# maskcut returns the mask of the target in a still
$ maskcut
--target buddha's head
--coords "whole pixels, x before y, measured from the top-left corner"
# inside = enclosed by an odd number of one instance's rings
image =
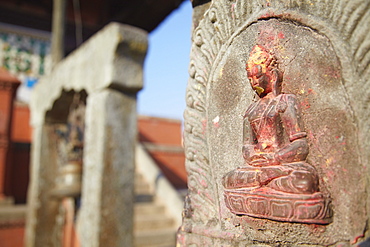
[[[260,97],[265,97],[268,93],[272,92],[276,95],[280,93],[280,75],[277,65],[275,56],[270,52],[260,45],[255,45],[252,50],[246,66],[247,74],[250,81],[252,87]]]

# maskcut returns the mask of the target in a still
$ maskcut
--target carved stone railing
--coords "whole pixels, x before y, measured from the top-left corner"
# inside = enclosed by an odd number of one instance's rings
[[[132,230],[133,221],[134,175],[134,168],[136,136],[136,94],[142,87],[142,67],[147,48],[147,33],[131,26],[111,23],[56,66],[51,74],[42,78],[34,91],[31,106],[31,123],[34,129],[33,135],[31,180],[28,197],[29,208],[27,223],[25,245],[30,247],[43,246],[60,246],[62,241],[63,217],[60,211],[62,197],[76,196],[76,193],[63,194],[57,186],[58,170],[63,163],[60,146],[58,135],[66,137],[56,126],[71,127],[70,117],[72,100],[76,94],[82,95],[82,105],[86,104],[83,135],[78,136],[75,146],[66,150],[74,150],[83,148],[81,204],[77,214],[77,238],[82,246],[132,246],[133,241]],[[82,169],[73,169],[73,173]],[[73,155],[63,155],[67,157],[73,157]]]

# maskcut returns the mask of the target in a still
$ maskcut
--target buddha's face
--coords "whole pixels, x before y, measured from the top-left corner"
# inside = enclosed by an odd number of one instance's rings
[[[248,76],[250,83],[252,87],[260,97],[262,97],[266,95],[271,92],[272,92],[272,84],[270,76],[266,73],[263,72],[262,69],[261,65],[256,65],[246,71],[248,71]]]
[[[263,97],[272,91],[273,82],[272,73],[269,67],[273,59],[271,55],[267,51],[261,47],[257,45],[252,49],[246,68],[248,77],[250,81],[252,87],[260,97]]]

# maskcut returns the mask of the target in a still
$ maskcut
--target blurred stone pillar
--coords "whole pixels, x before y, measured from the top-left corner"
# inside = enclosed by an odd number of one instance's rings
[[[142,68],[147,48],[147,32],[130,26],[112,23],[100,31],[70,56],[58,63],[52,73],[42,79],[35,89],[31,105],[31,122],[35,130],[33,136],[31,182],[28,195],[29,211],[27,216],[26,239],[25,245],[30,247],[45,246],[60,246],[62,239],[64,219],[60,207],[60,201],[53,198],[52,193],[56,183],[57,169],[57,145],[55,139],[55,129],[53,125],[66,122],[73,94],[84,91],[87,95],[85,119],[85,130],[81,203],[76,222],[77,228],[77,237],[81,245],[90,247],[107,246],[132,246],[133,242],[134,150],[136,139],[136,94],[142,87]]]
[[[135,93],[130,94],[122,93],[112,89],[107,89],[94,93],[88,97],[86,113],[86,124],[84,157],[84,171],[82,207],[79,215],[78,228],[81,246],[132,246],[133,242],[132,221],[134,197],[132,186],[134,175],[134,145],[137,139],[136,98]]]
[[[20,83],[20,81],[14,77],[9,74],[5,69],[0,69],[0,202],[5,199],[6,195],[6,184],[7,171],[7,164],[9,164],[9,160],[11,128],[12,119],[13,111],[13,104],[15,97],[16,90]]]

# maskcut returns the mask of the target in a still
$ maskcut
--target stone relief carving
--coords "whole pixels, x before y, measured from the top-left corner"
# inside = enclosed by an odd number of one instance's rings
[[[252,216],[282,221],[325,224],[330,222],[330,214],[328,206],[329,201],[319,190],[319,179],[315,168],[305,161],[309,151],[306,137],[308,133],[304,132],[299,105],[296,96],[292,94],[281,94],[282,74],[278,67],[276,59],[273,54],[260,45],[255,45],[252,50],[246,68],[251,85],[260,98],[248,107],[244,117],[244,128],[251,131],[250,136],[244,136],[243,155],[246,164],[224,175],[225,199],[227,207],[235,214]]]
[[[364,192],[363,178],[355,185],[349,180],[357,180],[363,171],[357,164],[363,164],[358,155],[359,149],[354,148],[357,136],[352,130],[345,134],[332,128],[329,141],[328,131],[333,126],[321,124],[323,118],[337,126],[346,125],[352,121],[355,127],[357,119],[363,122],[360,126],[369,126],[370,119],[367,114],[351,115],[354,111],[362,108],[366,103],[370,75],[370,57],[366,48],[370,26],[365,25],[369,20],[370,2],[358,1],[290,1],[214,0],[193,32],[189,72],[190,76],[187,89],[184,131],[186,162],[189,191],[182,226],[179,233],[178,241],[182,247],[195,243],[200,246],[205,245],[194,236],[212,237],[216,247],[219,243],[217,239],[225,239],[225,245],[229,244],[228,239],[242,243],[252,243],[257,237],[263,243],[271,243],[277,240],[292,244],[306,242],[328,245],[341,241],[348,243],[362,234],[365,225],[364,220],[357,220],[364,215],[364,196],[350,195],[348,186]],[[226,172],[231,170],[235,164],[224,158],[225,149],[213,151],[215,146],[210,145],[211,130],[216,124],[221,128],[226,125],[224,118],[215,115],[209,110],[211,94],[210,90],[215,83],[215,74],[237,74],[238,70],[223,70],[220,65],[229,54],[230,46],[246,47],[245,59],[253,45],[262,43],[257,41],[258,28],[268,21],[285,22],[299,29],[312,33],[313,38],[320,36],[328,40],[329,46],[302,46],[295,50],[319,49],[328,55],[322,64],[322,70],[314,75],[319,81],[320,77],[326,81],[312,90],[312,78],[308,77],[304,88],[297,89],[297,84],[291,83],[295,88],[285,93],[295,95],[306,117],[309,115],[318,117],[320,123],[305,122],[310,151],[305,163],[316,166],[319,177],[320,192],[311,193],[330,193],[334,215],[332,224],[293,224],[248,217],[236,217],[225,205],[222,177]],[[305,77],[305,72],[312,68],[300,66],[300,71],[295,69],[293,58],[301,56],[288,46],[305,36],[286,35],[281,41],[271,45],[281,48],[278,62],[284,62],[284,75],[291,75],[291,81]],[[328,98],[329,93],[337,96],[340,92],[343,104],[351,107],[333,105],[336,109],[327,107],[327,101],[335,102],[332,97]],[[235,44],[245,33],[249,33],[251,28],[253,34],[247,36],[252,40],[249,46],[245,46],[245,41]],[[340,68],[334,73],[325,73],[330,71],[328,61],[334,61],[336,57]],[[245,102],[249,102],[252,98],[242,98],[244,108],[231,117],[241,120],[245,109]],[[275,38],[280,32],[278,25],[271,25],[272,34],[265,39]],[[238,156],[244,162],[238,146],[233,157]],[[223,81],[224,85],[231,86],[232,81],[228,78]],[[318,107],[318,102],[324,102],[323,107]],[[334,53],[326,52],[331,46]],[[306,65],[315,65],[307,60]],[[240,70],[245,70],[239,65]],[[325,90],[320,85],[325,85]],[[217,120],[215,125],[212,120]],[[358,212],[355,218],[354,212]]]

